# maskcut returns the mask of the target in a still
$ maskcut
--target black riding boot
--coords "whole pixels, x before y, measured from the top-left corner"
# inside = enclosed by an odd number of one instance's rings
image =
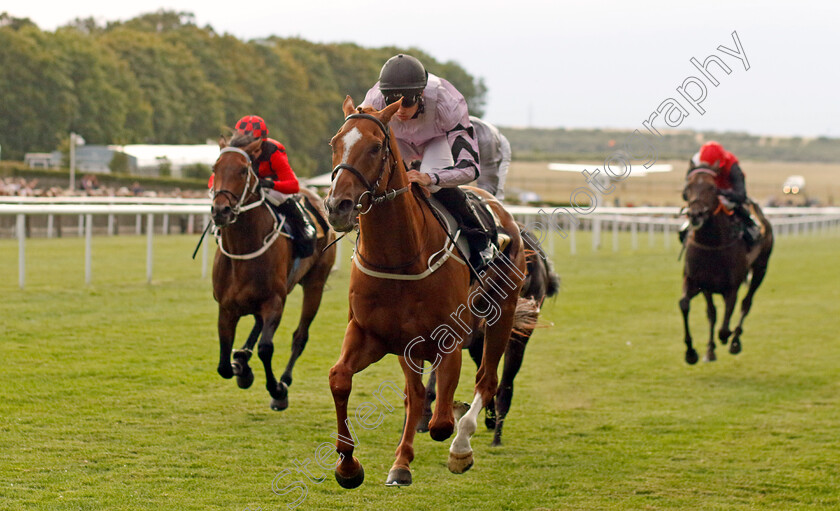
[[[294,256],[298,258],[303,258],[311,256],[314,252],[317,239],[317,232],[314,225],[310,221],[308,216],[303,209],[303,205],[295,198],[290,198],[276,208],[285,216],[291,228],[293,237]]]
[[[740,203],[734,208],[734,212],[741,221],[743,228],[743,238],[747,244],[748,247],[752,247],[758,240],[760,236],[760,229],[753,219],[751,214],[744,203]]]
[[[458,187],[452,188],[443,188],[434,194],[435,198],[439,200],[456,219],[461,227],[462,233],[467,238],[471,250],[470,263],[475,270],[479,272],[490,263],[497,253],[497,248],[494,243],[496,239],[496,228],[492,222],[483,221],[473,208],[473,203],[469,201],[465,192]]]

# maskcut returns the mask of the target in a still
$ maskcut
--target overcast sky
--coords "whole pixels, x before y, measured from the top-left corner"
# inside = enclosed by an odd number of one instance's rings
[[[504,126],[639,128],[668,97],[680,100],[688,113],[679,128],[744,131],[761,134],[840,137],[840,66],[836,62],[840,41],[840,1],[782,1],[708,0],[704,2],[680,2],[673,0],[542,1],[534,0],[427,0],[408,3],[383,0],[327,1],[322,0],[221,2],[210,0],[153,0],[135,3],[94,0],[76,0],[72,2],[21,2],[1,7],[16,17],[28,17],[44,30],[51,30],[77,17],[92,16],[102,21],[123,20],[161,8],[194,13],[198,24],[248,40],[272,35],[295,36],[315,42],[352,42],[369,47],[391,45],[419,47],[440,60],[454,60],[485,82],[489,90],[485,119]],[[702,103],[703,115],[689,106],[676,90],[688,76],[703,77],[690,62],[692,56],[701,62],[715,53],[733,70],[727,75],[714,66],[710,68],[720,83],[716,88],[705,81],[708,96]],[[750,67],[716,49],[721,45],[736,50],[731,32],[736,30]],[[664,126],[661,116],[653,125]],[[698,85],[688,90],[699,95]]]

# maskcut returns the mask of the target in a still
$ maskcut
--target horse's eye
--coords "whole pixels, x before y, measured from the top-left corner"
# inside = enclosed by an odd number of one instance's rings
[[[382,148],[382,145],[380,144],[375,144],[371,149],[371,154],[376,154],[380,152]]]

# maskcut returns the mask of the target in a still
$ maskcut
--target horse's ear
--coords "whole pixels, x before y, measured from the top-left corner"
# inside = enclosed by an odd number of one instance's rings
[[[219,140],[219,145],[220,149],[222,149],[226,148],[228,144],[226,139],[225,138],[225,137],[220,135]]]
[[[387,124],[393,116],[399,109],[401,105],[401,101],[396,101],[385,108],[379,112],[379,117],[381,121],[385,124]]]
[[[347,95],[344,101],[342,106],[345,117],[346,117],[354,113],[355,107],[354,103],[351,97]]]

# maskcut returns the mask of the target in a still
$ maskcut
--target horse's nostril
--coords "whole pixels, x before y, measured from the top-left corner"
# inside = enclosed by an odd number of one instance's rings
[[[343,199],[339,204],[336,212],[340,214],[346,214],[350,212],[355,206],[353,202],[349,199]]]

